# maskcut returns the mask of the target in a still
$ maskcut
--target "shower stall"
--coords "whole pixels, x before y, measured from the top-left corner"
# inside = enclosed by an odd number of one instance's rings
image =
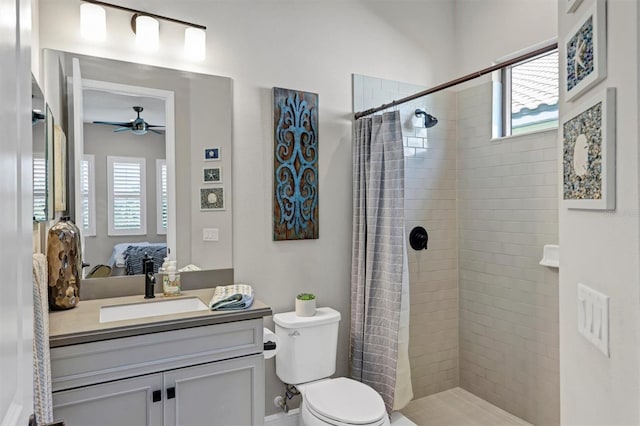
[[[492,139],[492,82],[486,81],[440,91],[391,108],[401,111],[405,163],[405,224],[407,236],[414,227],[424,227],[428,233],[428,250],[415,250],[408,246],[410,294],[410,328],[409,353],[414,400],[402,411],[419,425],[438,424],[432,407],[450,404],[496,407],[498,417],[512,415],[513,423],[502,420],[504,424],[533,424],[556,425],[560,423],[559,406],[558,272],[539,265],[543,244],[558,244],[557,131],[553,130],[500,139]],[[353,111],[361,111],[423,91],[424,87],[359,75],[353,75]],[[497,424],[490,417],[484,424]],[[456,420],[464,424],[463,416]]]

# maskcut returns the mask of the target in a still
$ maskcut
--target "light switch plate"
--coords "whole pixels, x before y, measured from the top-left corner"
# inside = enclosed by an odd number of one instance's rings
[[[217,228],[203,228],[203,241],[218,241],[219,239],[219,229]]]
[[[609,357],[609,297],[583,284],[578,283],[577,295],[578,309],[578,330],[584,337]]]

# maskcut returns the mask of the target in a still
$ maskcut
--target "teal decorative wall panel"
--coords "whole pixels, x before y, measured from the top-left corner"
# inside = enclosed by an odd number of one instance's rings
[[[274,87],[274,182],[273,205],[273,240],[317,239],[319,235],[318,208],[318,94]]]

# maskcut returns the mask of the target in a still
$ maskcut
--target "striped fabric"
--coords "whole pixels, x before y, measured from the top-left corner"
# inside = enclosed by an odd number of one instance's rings
[[[353,229],[352,252],[351,307],[351,377],[371,386],[382,395],[388,412],[392,410],[395,390],[403,271],[404,219],[404,162],[400,115],[397,111],[356,121],[355,140],[353,150]]]
[[[49,338],[49,308],[48,297],[47,264],[46,257],[40,253],[34,253],[33,258],[33,331],[34,335],[33,342],[33,396],[34,412],[37,424],[42,425],[53,422],[53,412]]]

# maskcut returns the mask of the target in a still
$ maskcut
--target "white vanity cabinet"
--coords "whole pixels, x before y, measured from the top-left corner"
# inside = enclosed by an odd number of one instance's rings
[[[264,418],[264,359],[262,355],[262,319],[248,320],[141,335],[51,348],[54,415],[54,419],[64,421],[67,426],[106,425],[177,425],[183,426],[216,425],[262,425]]]

